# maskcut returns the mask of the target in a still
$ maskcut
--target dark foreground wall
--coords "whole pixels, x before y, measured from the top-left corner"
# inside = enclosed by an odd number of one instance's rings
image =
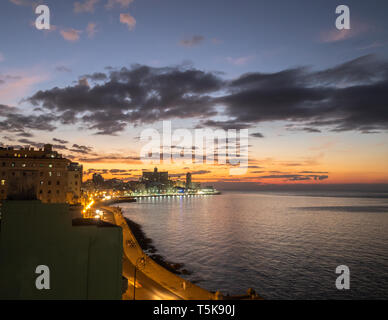
[[[0,299],[121,299],[122,281],[122,228],[108,224],[79,219],[72,221],[67,204],[43,204],[39,201],[8,201],[3,204],[0,238]],[[41,265],[47,266],[49,270],[49,277],[50,289],[38,289],[36,285],[36,279],[41,275],[36,273],[36,268]]]

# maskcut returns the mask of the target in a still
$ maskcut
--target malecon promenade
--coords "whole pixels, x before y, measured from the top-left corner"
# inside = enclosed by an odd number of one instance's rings
[[[263,299],[250,288],[247,294],[236,296],[224,296],[219,292],[213,293],[198,286],[169,271],[158,264],[144,253],[124,218],[121,209],[117,207],[108,207],[105,202],[96,203],[96,207],[104,211],[104,219],[109,222],[117,225],[122,228],[123,236],[123,276],[128,279],[129,287],[123,297],[124,300],[130,300],[134,299],[134,285],[135,287],[135,299],[138,300],[217,300],[230,299]],[[136,281],[134,278],[135,268],[143,258],[144,259],[141,267],[136,269]]]
[[[151,300],[165,299],[202,300],[211,300],[216,299],[216,295],[189,282],[167,270],[159,265],[145,254],[140,247],[136,239],[129,228],[124,218],[120,209],[116,207],[108,207],[104,206],[100,208],[105,212],[107,221],[115,224],[121,227],[123,231],[123,275],[128,279],[130,284],[136,286],[136,299],[153,299]],[[145,258],[145,262],[142,270],[137,270],[136,277],[136,283],[134,283],[134,274],[135,266],[141,258]],[[133,290],[130,288],[124,296],[123,299],[133,299]]]

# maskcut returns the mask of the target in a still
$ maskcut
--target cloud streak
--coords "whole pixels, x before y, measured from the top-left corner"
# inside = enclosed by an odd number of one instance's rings
[[[229,129],[239,129],[252,127],[264,122],[285,121],[295,128],[310,133],[318,133],[324,130],[336,132],[353,130],[365,133],[388,130],[388,62],[372,56],[365,56],[328,69],[313,71],[308,68],[303,67],[272,73],[248,73],[231,80],[225,80],[217,72],[208,72],[185,66],[157,68],[141,65],[87,75],[83,78],[92,80],[97,84],[76,85],[36,92],[28,101],[58,115],[61,121],[72,123],[82,123],[99,134],[116,134],[124,130],[129,123],[137,125],[170,119],[183,119],[194,118],[199,120],[199,126]],[[213,117],[221,114],[217,106],[223,106],[222,116],[227,120],[214,120]]]

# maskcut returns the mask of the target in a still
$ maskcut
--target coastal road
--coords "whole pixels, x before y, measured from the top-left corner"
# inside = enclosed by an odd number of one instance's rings
[[[181,300],[181,298],[172,293],[142,273],[141,271],[137,270],[136,275],[136,282],[141,285],[141,288],[136,288],[135,296],[136,300]],[[123,274],[126,278],[130,280],[129,283],[127,292],[124,294],[123,299],[126,300],[133,300],[133,287],[134,265],[124,256],[123,263]]]
[[[136,272],[136,282],[142,287],[136,288],[135,292],[135,296],[136,300],[182,300],[181,298],[151,279],[138,269]],[[123,276],[128,279],[128,289],[123,296],[123,300],[133,300],[133,295],[134,273],[135,267],[126,256],[123,252],[123,263],[122,270]],[[113,214],[108,211],[104,210],[104,221],[114,224],[116,224],[114,220]]]

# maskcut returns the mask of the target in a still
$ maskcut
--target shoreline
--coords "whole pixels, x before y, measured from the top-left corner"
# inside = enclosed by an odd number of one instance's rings
[[[153,241],[151,238],[147,237],[140,224],[137,223],[126,217],[124,217],[124,221],[125,220],[129,228],[138,242],[142,250],[152,259],[158,264],[166,269],[171,272],[178,275],[191,275],[193,271],[190,271],[184,268],[184,263],[180,263],[172,262],[166,259],[166,258],[159,254],[157,248],[153,245]]]

